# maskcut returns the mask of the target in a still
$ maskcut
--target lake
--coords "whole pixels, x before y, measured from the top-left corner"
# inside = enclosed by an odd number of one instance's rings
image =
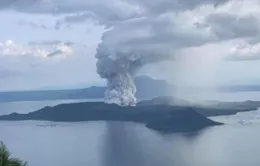
[[[31,166],[133,166],[216,166],[256,166],[260,165],[260,144],[258,143],[260,139],[260,110],[250,112],[240,113],[236,115],[229,116],[213,117],[213,120],[221,121],[228,124],[223,126],[211,127],[197,133],[189,134],[177,134],[163,135],[148,129],[139,124],[112,122],[108,123],[104,122],[56,123],[52,122],[34,121],[9,122],[3,121],[0,122],[0,139],[6,143],[14,156],[28,161]],[[1,114],[5,114],[13,112],[25,113],[38,109],[47,105],[54,105],[66,102],[80,102],[77,100],[72,100],[68,101],[53,101],[31,102],[0,103]]]

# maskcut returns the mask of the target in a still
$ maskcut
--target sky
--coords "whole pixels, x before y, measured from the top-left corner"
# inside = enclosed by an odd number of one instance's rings
[[[145,65],[138,71],[137,75],[147,75],[157,79],[164,79],[176,85],[183,86],[218,86],[252,84],[260,84],[260,1],[256,0],[87,0],[7,0],[0,0],[0,91],[46,89],[56,89],[86,87],[93,85],[105,85],[105,81],[96,72],[96,51],[99,45],[103,43],[113,50],[121,50],[126,49],[130,50],[135,54],[149,56],[157,59],[150,63]]]

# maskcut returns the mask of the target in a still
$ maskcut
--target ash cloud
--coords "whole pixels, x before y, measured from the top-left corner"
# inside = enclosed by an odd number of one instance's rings
[[[133,107],[136,103],[136,97],[135,99],[136,88],[134,83],[134,79],[136,75],[142,67],[148,64],[174,59],[175,55],[178,55],[179,49],[194,46],[199,46],[211,41],[215,40],[210,33],[201,28],[197,27],[190,21],[184,22],[177,19],[173,13],[169,14],[161,15],[153,17],[141,18],[128,20],[115,25],[112,29],[104,33],[102,38],[102,42],[98,47],[96,57],[98,59],[97,64],[97,71],[101,78],[107,79],[107,90],[105,93],[105,101],[108,103],[115,103],[124,106],[132,105]],[[184,24],[188,24],[189,30],[182,28]]]
[[[101,78],[107,79],[107,89],[105,93],[105,101],[108,103],[115,103],[124,106],[134,106],[136,103],[135,92],[136,94],[136,87],[134,83],[134,78],[136,73],[141,66],[141,57],[136,56],[128,52],[113,52],[108,49],[105,45],[100,44],[97,51],[96,58],[98,59],[97,64],[97,71]]]
[[[254,17],[246,16],[244,17],[222,13],[215,14],[214,12],[204,15],[202,20],[196,20],[194,15],[195,11],[187,11],[207,3],[202,1],[191,2],[185,1],[179,6],[179,10],[171,5],[175,3],[178,4],[177,1],[166,1],[168,0],[155,3],[145,4],[149,1],[133,1],[145,7],[145,13],[142,17],[125,20],[113,25],[112,29],[103,34],[102,42],[98,47],[96,56],[98,60],[97,65],[97,71],[102,78],[106,79],[108,88],[105,94],[105,98],[108,103],[116,103],[123,106],[130,105],[135,105],[136,100],[135,95],[136,89],[133,81],[135,76],[143,66],[152,63],[157,63],[161,61],[170,60],[174,59],[183,50],[192,47],[198,47],[210,43],[217,43],[226,40],[230,40],[247,37],[251,37],[258,33],[260,28],[253,22],[258,20]],[[223,0],[220,4],[214,3],[217,1],[206,1],[215,6],[227,2]],[[203,26],[198,26],[200,22],[205,25]],[[168,10],[170,5],[173,11]],[[232,33],[225,33],[225,30],[229,32],[232,31]],[[250,30],[251,25],[254,28]],[[201,15],[196,16],[201,17]]]

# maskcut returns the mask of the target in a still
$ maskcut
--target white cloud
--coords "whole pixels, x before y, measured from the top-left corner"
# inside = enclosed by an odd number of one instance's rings
[[[53,45],[51,49],[49,50],[31,46],[21,45],[15,43],[11,40],[7,40],[7,41],[0,42],[0,56],[32,56],[44,58],[53,56],[53,53],[58,56],[67,56],[72,54],[73,52],[72,48],[64,44]]]
[[[237,46],[230,49],[229,55],[227,56],[227,60],[232,61],[253,61],[260,60],[260,43],[252,45],[246,43],[242,43]]]
[[[97,75],[95,71],[95,59],[94,61],[95,48],[91,48],[87,50],[85,46],[74,46],[72,52],[71,48],[65,45],[59,45],[51,47],[53,51],[49,51],[48,49],[35,49],[35,47],[22,45],[17,45],[14,47],[5,47],[12,51],[7,52],[9,53],[2,54],[2,47],[0,53],[0,91],[7,90],[21,90],[38,89],[44,87],[72,86],[79,84],[89,86],[87,85],[97,84],[101,82]],[[14,42],[11,43],[14,45]]]
[[[103,31],[103,27],[97,26],[90,22],[80,25],[76,25],[72,27],[63,27],[58,31],[54,29],[56,21],[62,17],[54,17],[50,15],[39,15],[19,13],[17,12],[2,11],[0,15],[0,25],[1,23],[0,38],[1,46],[0,65],[0,91],[7,90],[38,89],[44,87],[51,87],[81,85],[90,85],[102,83],[102,81],[96,73],[95,58],[94,56],[96,47],[99,42]],[[21,20],[34,21],[43,23],[48,27],[54,27],[48,29],[30,28],[32,27],[16,24]],[[6,43],[11,39],[10,46]]]

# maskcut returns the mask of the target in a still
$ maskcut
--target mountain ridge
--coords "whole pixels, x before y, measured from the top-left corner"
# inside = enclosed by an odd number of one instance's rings
[[[18,91],[0,92],[0,102],[5,102],[28,101],[54,100],[78,99],[103,99],[106,87],[102,86],[96,86],[94,85],[87,88],[74,89],[54,90],[40,90],[22,91]],[[136,95],[137,99],[151,99],[155,97],[162,96],[171,96],[174,92],[175,86],[171,84],[164,80],[157,80],[152,78],[148,76],[139,76],[135,78],[135,82],[137,89]],[[260,91],[260,85],[243,85],[239,86],[228,86],[216,88],[220,92],[247,92]],[[192,92],[198,92],[202,91],[206,89],[210,90],[211,89],[206,87],[204,88],[188,88],[187,86],[186,90]]]
[[[26,101],[31,101],[52,100],[75,99],[92,99],[94,98],[99,99],[104,97],[104,92],[105,94],[106,87],[98,86],[89,86],[91,87],[81,89],[59,90],[49,90],[27,91],[22,91],[4,92],[0,92],[0,102]],[[167,83],[166,81],[162,80],[156,80],[151,78],[147,76],[138,76],[140,77],[136,77],[135,82],[137,88],[137,92],[136,94],[137,98],[152,98],[158,96],[170,95],[173,86]]]

